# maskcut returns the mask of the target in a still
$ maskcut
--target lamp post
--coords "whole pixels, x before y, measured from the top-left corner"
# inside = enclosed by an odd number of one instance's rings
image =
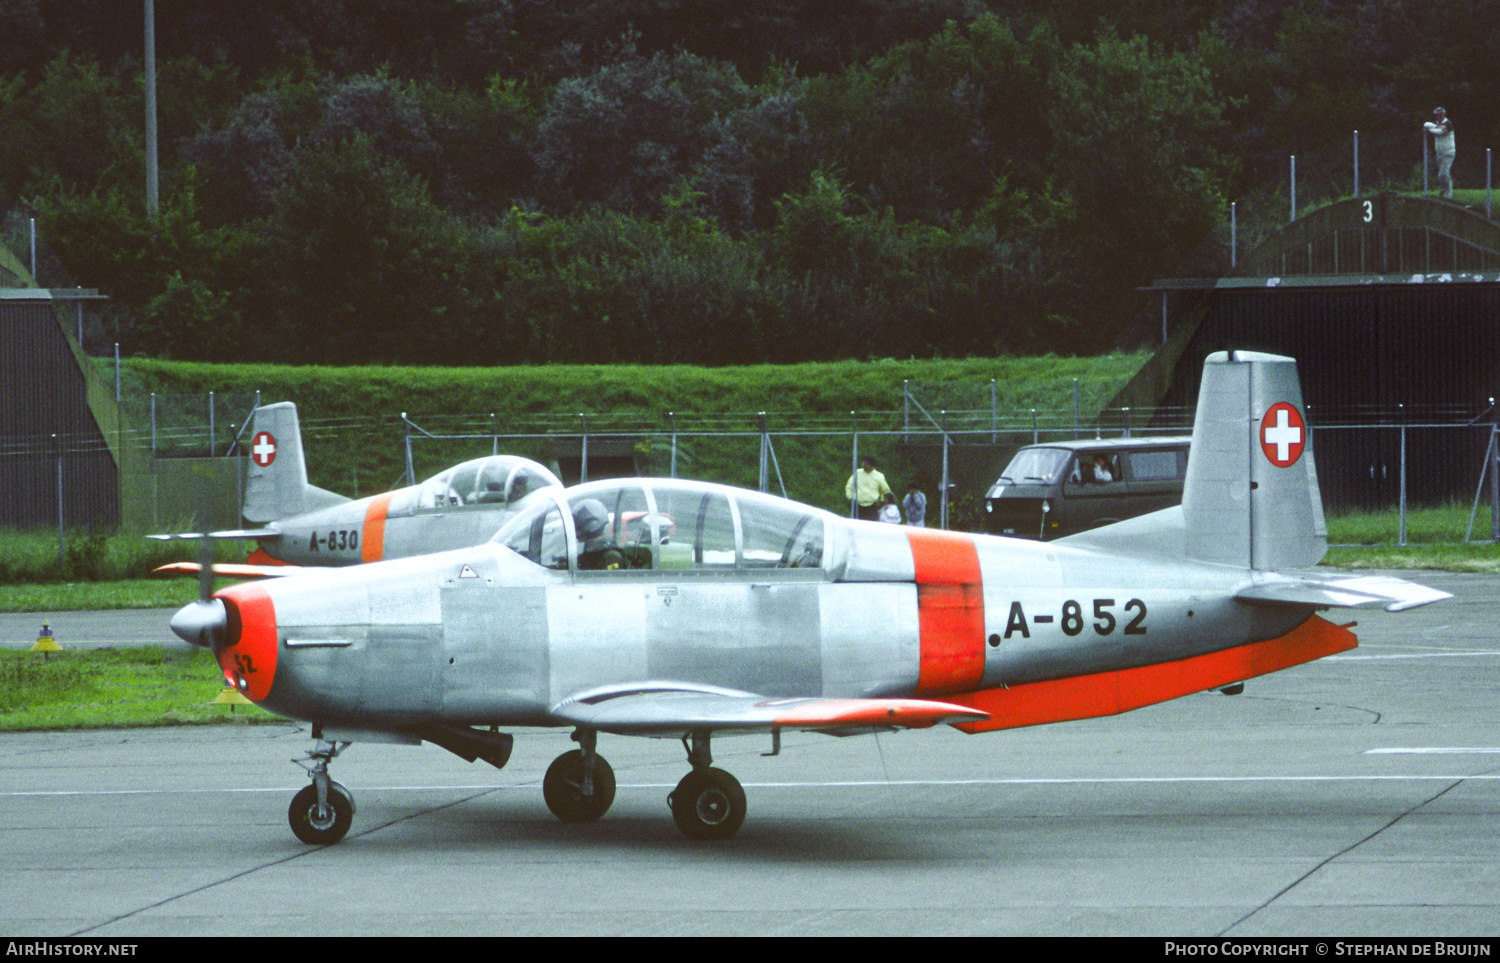
[[[154,15],[154,0],[144,0],[144,71],[146,182],[146,208],[148,215],[154,218],[159,210],[158,162],[157,139]]]

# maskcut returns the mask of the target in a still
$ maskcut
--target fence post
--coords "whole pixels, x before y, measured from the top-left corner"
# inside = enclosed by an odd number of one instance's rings
[[[1237,203],[1232,201],[1230,216],[1230,265],[1231,269],[1237,268]]]
[[[949,455],[951,440],[946,424],[946,410],[941,410],[940,414],[943,443],[942,466],[943,479],[942,484],[941,518],[940,527],[946,530],[949,526],[949,492],[950,488],[949,463]]]
[[[1357,198],[1360,194],[1359,149],[1359,134],[1358,130],[1353,130],[1353,196]]]
[[[858,505],[857,474],[859,467],[859,439],[856,413],[851,410],[852,442],[852,449],[850,485],[850,518],[858,518]]]
[[[991,407],[991,444],[994,445],[997,441],[998,418],[997,411],[997,390],[996,379],[992,378],[990,383]]]
[[[1490,446],[1488,450],[1490,475],[1492,543],[1500,543],[1500,475],[1496,475],[1500,468],[1500,443],[1500,424],[1492,423]]]
[[[588,436],[586,418],[586,413],[580,413],[581,446],[580,467],[580,484],[585,483],[589,480],[588,473]]]
[[[1079,388],[1078,379],[1074,377],[1072,388],[1073,412],[1073,433],[1075,441],[1079,436]]]
[[[758,479],[760,492],[764,493],[768,492],[768,453],[769,441],[766,411],[759,412],[760,440],[759,474]]]
[[[678,438],[675,420],[675,412],[668,411],[668,415],[671,431],[670,462],[670,470],[669,477],[675,479],[677,475]]]
[[[411,434],[411,426],[406,412],[402,412],[401,416],[403,424],[404,436],[406,486],[415,486]]]
[[[1398,405],[1402,419],[1402,423],[1400,427],[1399,477],[1398,547],[1407,547],[1407,428],[1404,416],[1404,405]]]
[[[64,548],[64,528],[65,522],[64,511],[62,451],[59,436],[54,433],[52,437],[56,460],[57,494],[58,550],[58,563],[59,575],[63,575],[65,553]]]
[[[903,379],[903,444],[909,444],[909,422],[910,400],[909,379]]]

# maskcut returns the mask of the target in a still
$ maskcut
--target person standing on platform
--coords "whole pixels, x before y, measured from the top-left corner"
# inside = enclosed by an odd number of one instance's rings
[[[1456,155],[1456,146],[1453,121],[1447,117],[1445,109],[1439,106],[1433,113],[1433,120],[1424,124],[1425,130],[1433,136],[1434,149],[1437,162],[1437,180],[1443,191],[1444,197],[1451,198],[1453,194],[1453,186],[1451,171]]]

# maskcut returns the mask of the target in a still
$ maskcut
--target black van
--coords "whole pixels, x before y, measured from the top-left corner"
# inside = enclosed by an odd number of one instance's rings
[[[1051,540],[1181,503],[1190,443],[1189,436],[1057,442],[1022,447],[985,496],[985,530],[990,533],[1023,538]]]

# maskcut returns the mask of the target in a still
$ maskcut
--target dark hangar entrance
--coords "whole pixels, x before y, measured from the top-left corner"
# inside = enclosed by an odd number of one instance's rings
[[[1390,507],[1399,496],[1403,465],[1409,501],[1426,504],[1474,498],[1500,391],[1500,224],[1474,209],[1440,199],[1385,194],[1342,201],[1306,215],[1266,240],[1226,278],[1160,280],[1149,289],[1162,297],[1165,345],[1116,402],[1157,411],[1156,421],[1195,403],[1203,358],[1213,351],[1236,349],[1268,351],[1297,358],[1317,448],[1320,480],[1329,509]]]

